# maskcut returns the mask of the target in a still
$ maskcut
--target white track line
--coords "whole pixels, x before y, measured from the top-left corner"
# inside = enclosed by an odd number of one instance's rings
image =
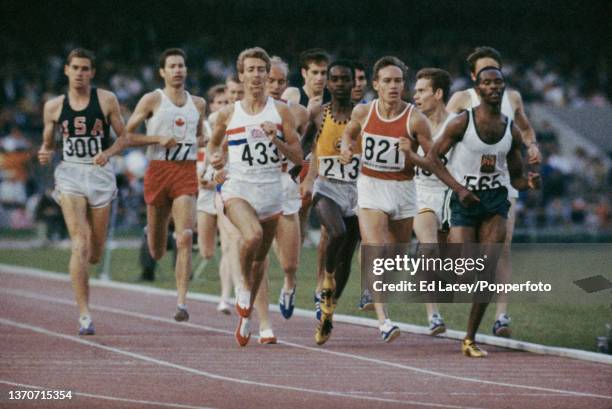
[[[0,318],[0,324],[28,330],[37,333],[70,341],[95,348],[141,360],[150,363],[175,369],[192,374],[206,377],[211,379],[261,387],[271,388],[303,393],[309,393],[321,395],[389,403],[408,404],[432,407],[464,409],[478,409],[473,407],[468,407],[407,400],[399,400],[356,395],[342,392],[324,391],[285,385],[280,385],[234,378],[216,374],[181,365],[121,349],[104,345],[89,341],[77,336],[72,336],[56,332],[40,327]]]
[[[564,395],[612,400],[612,396],[603,395],[541,387],[526,385],[514,384],[453,375],[426,369],[368,357],[326,349],[312,347],[286,341],[279,341],[279,343],[288,346],[319,353],[323,353],[366,362],[374,364],[387,366],[433,376],[467,382],[530,390]],[[89,308],[96,310],[127,316],[144,319],[197,329],[226,334],[233,335],[233,331],[226,330],[208,326],[186,322],[178,323],[172,319],[166,318],[104,306],[93,304]],[[16,290],[0,289],[0,293],[12,294],[17,296],[52,302],[72,306],[76,305],[74,301],[52,297],[37,293],[21,290]]]
[[[195,406],[162,402],[121,398],[110,396],[93,394],[81,392],[76,392],[72,391],[72,394],[89,398],[100,399],[105,400],[140,404],[183,409],[214,409],[210,407]],[[24,388],[39,390],[55,390],[58,388],[51,388],[43,387],[0,380],[0,384]],[[53,402],[57,404],[57,400],[49,400]],[[64,400],[70,400],[69,398]]]
[[[492,336],[478,333],[478,343],[506,348],[530,352],[542,355],[549,355],[605,364],[612,365],[612,355],[598,353],[568,348],[555,347],[506,338]],[[92,286],[118,289],[156,295],[176,297],[176,292],[171,290],[142,285],[112,281],[105,281],[97,279],[90,279]],[[25,275],[59,281],[69,281],[70,277],[64,273],[54,272],[33,268],[10,265],[0,263],[0,269],[4,273],[19,275]],[[368,327],[378,328],[377,320],[368,318],[341,314],[334,314],[334,321]],[[404,323],[396,322],[402,331],[418,334],[428,335],[429,331],[427,327]],[[212,303],[219,303],[220,297],[208,294],[194,293],[189,293],[188,299]],[[465,337],[465,332],[448,329],[445,333],[436,337],[461,340]],[[313,311],[295,308],[294,315],[309,318],[313,318]],[[270,305],[270,311],[278,313],[278,305]]]

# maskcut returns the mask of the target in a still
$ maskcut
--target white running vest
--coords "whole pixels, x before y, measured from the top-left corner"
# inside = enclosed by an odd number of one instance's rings
[[[514,121],[515,113],[513,109],[506,89],[502,97],[501,112],[511,120]],[[467,90],[470,96],[470,104],[471,108],[475,108],[476,106],[480,105],[480,99],[476,92],[474,88],[470,88]],[[507,186],[509,193],[509,198],[518,198],[518,191],[510,184],[509,180]]]
[[[274,123],[277,127],[277,137],[282,138],[282,120],[276,108],[274,98],[268,97],[264,109],[256,115],[247,114],[238,100],[234,104],[234,112],[226,130],[229,157],[227,169],[229,178],[252,183],[280,183],[281,177],[281,155],[274,143],[270,141],[261,127],[262,123],[268,121]]]
[[[450,159],[449,168],[456,179],[469,190],[486,190],[509,186],[510,181],[506,158],[512,144],[511,126],[513,122],[508,118],[503,137],[496,144],[489,144],[482,141],[478,134],[476,129],[473,109],[469,109],[468,114],[468,125],[461,141],[454,146],[453,153]]]
[[[158,144],[149,145],[147,149],[147,156],[149,160],[175,161],[196,160],[197,154],[197,129],[200,118],[200,114],[195,105],[190,94],[186,91],[186,103],[181,107],[176,106],[166,95],[161,89],[157,89],[161,96],[161,101],[159,106],[151,118],[146,121],[147,136],[172,136],[177,140],[177,145],[171,148],[167,149]]]
[[[420,168],[416,167],[415,181],[417,188],[436,188],[445,189],[449,187],[437,178],[438,177],[430,172]],[[431,136],[434,143],[440,138],[449,122],[457,116],[458,114],[450,113],[437,131],[435,135]],[[451,156],[452,147],[451,151],[447,152],[442,160],[445,165],[448,163],[448,160]],[[423,148],[419,146],[417,153],[422,156],[424,156]]]

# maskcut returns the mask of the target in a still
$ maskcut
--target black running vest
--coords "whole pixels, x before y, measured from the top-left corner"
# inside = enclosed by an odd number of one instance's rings
[[[88,105],[85,109],[78,111],[72,109],[69,102],[69,97],[67,93],[65,95],[62,108],[58,122],[62,136],[63,146],[62,159],[67,162],[78,163],[92,163],[94,157],[110,145],[110,125],[105,117],[100,105],[96,87],[92,87],[90,95],[90,100]]]

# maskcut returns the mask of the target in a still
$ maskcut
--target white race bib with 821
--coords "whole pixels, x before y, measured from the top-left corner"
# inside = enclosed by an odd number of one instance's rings
[[[404,170],[405,166],[405,154],[399,148],[399,139],[397,138],[377,135],[364,132],[363,136],[362,145],[363,152],[362,157],[363,166],[367,167],[373,170],[384,172],[399,172]]]
[[[359,174],[360,156],[362,155],[353,155],[351,162],[345,165],[340,162],[340,156],[328,156],[318,157],[319,165],[318,174],[327,178],[351,182],[356,181]]]

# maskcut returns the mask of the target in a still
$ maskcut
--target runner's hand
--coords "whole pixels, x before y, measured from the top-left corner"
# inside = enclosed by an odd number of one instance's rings
[[[472,192],[464,187],[460,187],[462,188],[457,192],[460,203],[465,207],[469,207],[476,204],[480,202],[480,199]]]
[[[224,166],[224,161],[223,156],[221,153],[217,152],[211,156],[210,161],[211,166],[215,169],[218,170],[222,169]]]
[[[306,177],[300,185],[300,194],[302,198],[311,199],[312,195],[314,181],[312,178]]]
[[[340,163],[344,165],[348,165],[352,160],[353,153],[351,147],[342,147],[341,150],[339,159]]]
[[[159,144],[163,147],[167,149],[174,147],[177,143],[176,139],[173,137],[161,137],[160,140]]]
[[[321,106],[323,102],[323,97],[324,96],[320,95],[318,96],[314,96],[308,100],[307,111],[308,109],[309,113],[313,111],[315,109]]]
[[[217,184],[222,184],[226,181],[227,177],[225,169],[218,169],[220,170],[215,170],[213,178],[213,181]]]
[[[269,121],[266,121],[261,124],[261,129],[265,132],[270,141],[274,141],[275,138],[276,140],[276,129],[277,129],[275,124]]]
[[[100,166],[104,166],[108,163],[109,159],[108,155],[104,152],[101,152],[95,156],[93,160],[93,163],[96,165]]]
[[[531,165],[537,165],[541,163],[542,157],[541,153],[536,143],[532,143],[528,148],[527,150],[528,156],[528,163]]]
[[[41,146],[40,150],[38,152],[38,159],[41,165],[46,165],[50,163],[51,162],[54,151],[52,150],[48,150],[45,146]]]
[[[535,172],[528,172],[528,185],[530,189],[534,189],[535,190],[540,188],[541,184],[540,174]]]

